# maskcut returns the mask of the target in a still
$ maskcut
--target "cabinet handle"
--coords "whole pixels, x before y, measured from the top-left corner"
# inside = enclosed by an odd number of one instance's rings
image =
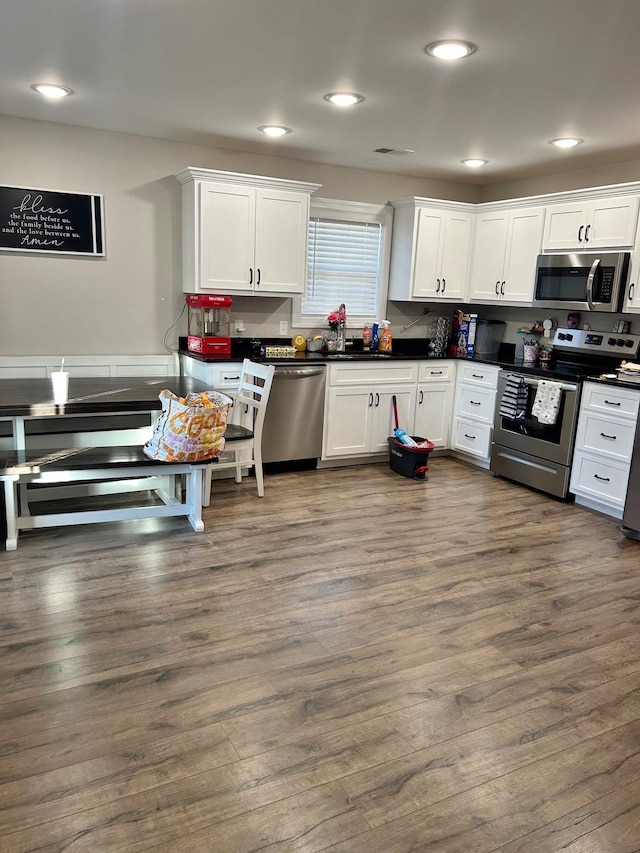
[[[380,398],[379,397],[379,393],[376,393],[375,396],[375,406],[378,407],[379,405]]]
[[[504,296],[504,290],[506,282],[504,281],[502,281],[500,291],[500,295]]]
[[[472,378],[479,379],[484,379],[484,375],[472,374]]]
[[[584,227],[584,225],[581,225],[578,232],[578,241],[579,243],[582,242],[582,234]]]
[[[417,404],[421,405],[423,404],[424,394],[422,390],[421,389],[419,399],[419,403]]]
[[[249,285],[251,286],[253,283],[253,269],[251,268],[249,268]]]
[[[480,406],[481,404],[481,402],[476,402],[478,401],[469,400],[470,404],[476,406]]]
[[[467,434],[465,433],[464,435],[466,439],[475,440],[476,438],[476,436]]]
[[[635,282],[631,284],[629,289],[628,300],[632,301],[634,297],[635,287]]]
[[[261,278],[261,272],[260,268],[257,268],[257,274],[256,287],[258,287],[260,286]]]
[[[606,477],[602,477],[596,474],[594,474],[594,478],[606,482],[610,482],[610,478]]]
[[[601,432],[600,435],[605,438],[608,439],[613,440],[617,440],[617,436],[605,434],[606,433]]]
[[[439,293],[440,291],[440,280],[438,277],[437,282],[436,293]]]
[[[589,233],[591,226],[591,224],[588,224],[585,230],[585,242],[589,242]]]
[[[373,405],[373,393],[370,393],[369,396],[369,400],[368,407],[372,407]]]
[[[495,290],[496,295],[500,295],[499,294],[500,281],[496,281]]]
[[[444,277],[442,280],[442,293],[444,293],[446,288],[446,280]]]
[[[621,405],[621,403],[619,402],[606,400],[605,398],[604,402],[608,405],[620,407]]]
[[[443,373],[443,371],[441,370],[437,371],[431,370],[429,374],[433,376],[438,375],[442,375]]]

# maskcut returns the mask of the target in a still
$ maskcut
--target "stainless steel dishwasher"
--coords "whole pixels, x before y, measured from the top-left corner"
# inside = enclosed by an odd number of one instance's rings
[[[321,365],[292,366],[281,365],[276,368],[265,417],[262,446],[264,464],[310,460],[316,461],[322,455],[322,443],[325,391],[325,367]]]

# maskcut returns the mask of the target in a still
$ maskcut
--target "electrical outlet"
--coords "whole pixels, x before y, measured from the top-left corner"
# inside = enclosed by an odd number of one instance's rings
[[[288,333],[288,322],[283,320],[279,322],[279,334],[282,336],[286,336]]]
[[[243,320],[237,320],[235,323],[235,331],[237,334],[241,333],[245,331],[244,323]]]

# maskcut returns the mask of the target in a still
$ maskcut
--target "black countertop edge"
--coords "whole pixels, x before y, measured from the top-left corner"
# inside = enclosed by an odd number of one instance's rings
[[[610,377],[605,375],[600,375],[596,376],[590,376],[584,377],[584,381],[594,382],[608,385],[616,387],[619,389],[627,388],[630,390],[640,391],[640,381],[620,380],[614,377]]]
[[[473,358],[432,357],[425,355],[408,354],[396,352],[386,353],[365,353],[361,352],[347,353],[344,359],[321,353],[309,353],[303,352],[291,357],[280,357],[268,358],[249,356],[254,362],[261,363],[288,366],[295,364],[327,365],[345,363],[372,363],[385,364],[397,361],[415,361],[419,362],[452,361],[463,363],[484,364],[528,375],[563,381],[580,381],[574,377],[546,366],[525,364],[522,360],[502,356],[494,358],[473,356]],[[181,354],[209,364],[221,363],[240,363],[243,357],[233,356],[211,357],[197,355],[187,350],[181,350]],[[582,381],[600,382],[621,388],[640,389],[640,383],[597,376],[582,377]]]
[[[394,351],[387,353],[367,353],[360,351],[347,351],[342,358],[340,354],[325,354],[321,352],[308,353],[303,352],[287,357],[262,357],[251,355],[205,356],[186,350],[180,350],[180,354],[208,364],[240,363],[246,357],[258,363],[281,365],[292,364],[332,364],[351,361],[357,362],[389,363],[395,361],[452,361],[482,363],[508,367],[514,366],[513,361],[484,358],[465,359],[448,357],[435,357],[424,354],[413,354]]]

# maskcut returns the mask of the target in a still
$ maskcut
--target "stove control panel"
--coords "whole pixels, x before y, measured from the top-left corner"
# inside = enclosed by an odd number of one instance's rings
[[[589,330],[569,329],[557,328],[553,342],[553,350],[559,351],[586,353],[590,352],[597,355],[612,356],[628,359],[634,358],[640,350],[640,335],[635,335],[628,333],[622,336],[605,332],[597,332]]]

